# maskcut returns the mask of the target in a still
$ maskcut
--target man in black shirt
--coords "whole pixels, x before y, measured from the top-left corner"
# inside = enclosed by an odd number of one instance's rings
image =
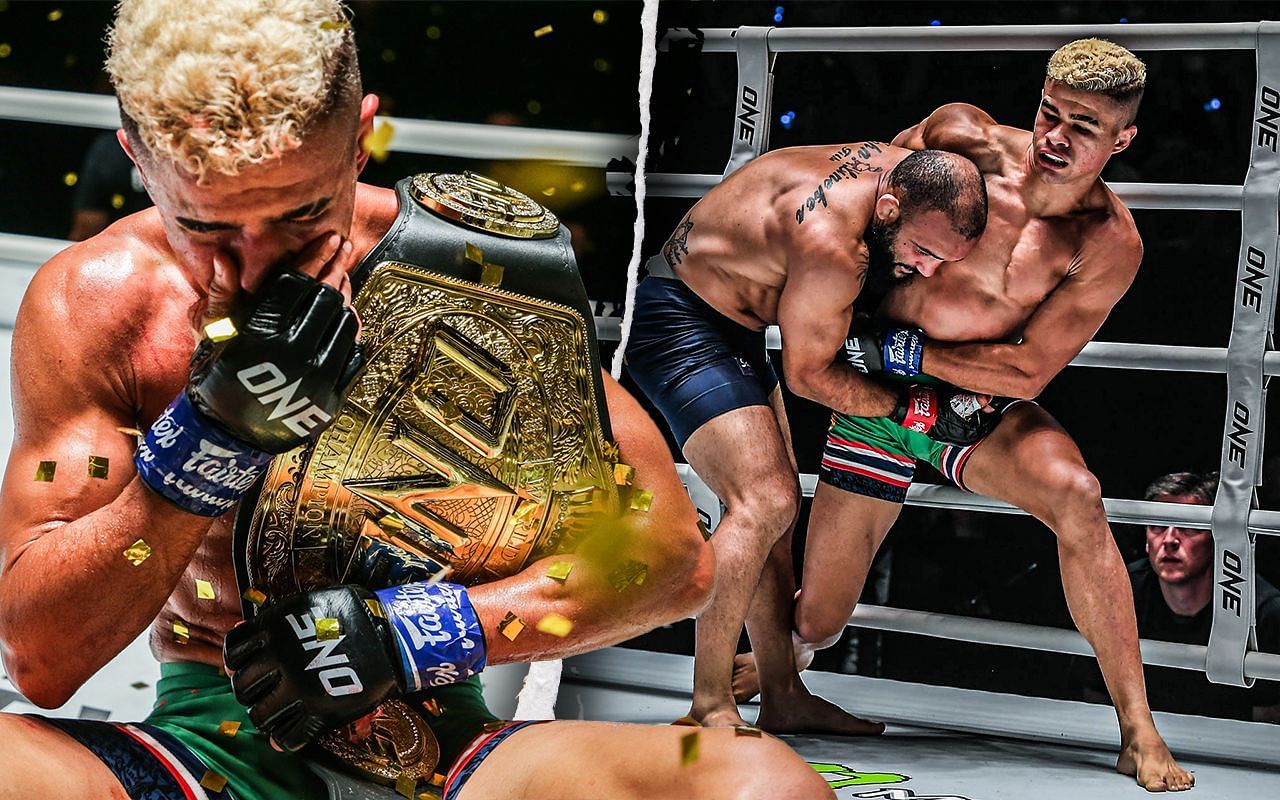
[[[1139,634],[1142,638],[1201,645],[1208,643],[1212,616],[1212,564],[1214,549],[1211,531],[1172,526],[1147,525],[1146,530],[1146,557],[1127,565],[1133,589]],[[1247,720],[1280,722],[1280,683],[1258,681],[1252,689],[1210,683],[1201,671],[1146,666],[1145,671],[1148,695],[1152,710]],[[1146,490],[1144,500],[1211,505],[1219,482],[1217,472],[1204,475],[1183,472],[1157,478]],[[1256,582],[1256,627],[1259,650],[1280,654],[1280,591],[1259,575]],[[1106,696],[1096,666],[1090,661],[1090,675],[1085,693],[1087,698],[1105,701]]]

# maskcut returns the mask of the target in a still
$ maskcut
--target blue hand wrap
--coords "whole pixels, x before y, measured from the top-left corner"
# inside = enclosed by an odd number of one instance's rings
[[[446,685],[464,680],[481,671],[485,667],[486,651],[483,631],[465,588],[456,584],[438,582],[433,584],[413,583],[392,587],[375,592],[383,607],[386,618],[395,632],[407,691],[416,691],[425,687]]]
[[[885,372],[909,377],[917,375],[920,370],[924,340],[923,331],[914,328],[910,329],[890,327],[885,330],[882,351],[882,364]]]
[[[218,516],[230,510],[249,489],[273,458],[272,454],[255,449],[224,432],[194,408],[186,393],[182,392],[153,424],[135,453],[134,463],[140,477],[156,492],[184,510],[203,516]]]

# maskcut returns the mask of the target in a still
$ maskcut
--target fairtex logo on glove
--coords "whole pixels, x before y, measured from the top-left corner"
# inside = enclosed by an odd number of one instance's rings
[[[932,389],[914,385],[910,390],[907,406],[907,413],[901,424],[907,429],[920,433],[927,433],[933,426],[937,418],[936,392]]]
[[[330,415],[316,405],[306,395],[295,399],[301,379],[288,383],[288,378],[277,366],[267,361],[238,371],[237,377],[241,384],[252,393],[262,405],[276,404],[268,418],[273,421],[282,418],[285,426],[298,435],[306,437],[330,421]]]
[[[317,639],[315,622],[311,614],[286,615],[285,620],[290,625],[305,651],[320,650],[304,669],[308,671],[319,670],[318,676],[326,694],[335,697],[363,692],[364,688],[359,676],[351,666],[338,666],[350,663],[348,657],[344,654],[336,652],[345,635],[323,641]]]
[[[919,373],[922,358],[923,340],[921,331],[913,329],[890,328],[886,331],[887,337],[884,342],[882,352],[885,371],[904,376],[913,376]]]

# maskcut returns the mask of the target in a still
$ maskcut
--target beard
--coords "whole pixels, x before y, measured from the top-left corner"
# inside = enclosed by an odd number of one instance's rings
[[[873,220],[864,237],[868,250],[868,265],[863,290],[870,297],[881,298],[894,286],[905,279],[895,275],[895,260],[893,250],[902,221],[900,217],[892,223],[881,223],[877,220]]]

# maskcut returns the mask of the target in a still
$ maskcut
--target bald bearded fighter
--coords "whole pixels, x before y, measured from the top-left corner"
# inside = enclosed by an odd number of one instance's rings
[[[886,416],[938,439],[965,444],[981,439],[987,422],[973,397],[942,387],[882,385],[847,365],[843,351],[854,302],[864,291],[879,292],[895,275],[932,274],[942,262],[960,259],[970,251],[985,225],[986,197],[977,167],[964,157],[936,151],[914,152],[871,141],[844,146],[787,148],[765,154],[736,171],[695,205],[648,267],[650,276],[640,284],[627,363],[632,377],[665,416],[691,465],[728,507],[713,536],[720,576],[712,604],[698,620],[692,717],[708,726],[743,723],[730,689],[732,660],[744,621],[758,653],[776,652],[777,685],[765,698],[761,719],[768,721],[770,710],[784,704],[805,723],[849,734],[878,733],[883,726],[858,719],[807,692],[795,675],[790,637],[790,607],[794,591],[788,532],[799,509],[799,486],[781,394],[764,346],[764,327],[775,322],[781,327],[786,378],[793,391],[849,413]]]
[[[939,147],[968,155],[982,168],[991,200],[987,229],[970,255],[923,281],[923,275],[893,288],[881,308],[882,326],[851,333],[849,348],[867,366],[877,367],[882,344],[904,338],[916,344],[911,360],[920,372],[976,392],[1015,398],[1034,398],[1093,336],[1135,277],[1143,247],[1130,212],[1098,176],[1109,159],[1129,146],[1137,132],[1134,120],[1145,83],[1145,66],[1130,52],[1110,42],[1093,39],[1068,43],[1051,56],[1033,131],[1000,125],[978,108],[961,104],[943,106],[894,141],[910,148]],[[1122,740],[1116,767],[1151,791],[1189,789],[1195,778],[1176,764],[1155,726],[1147,703],[1132,596],[1125,567],[1108,525],[1098,482],[1069,434],[1038,404],[1022,401],[1009,406],[990,436],[973,447],[948,452],[888,421],[835,414],[809,523],[803,585],[795,606],[798,663],[808,664],[814,649],[833,644],[843,630],[861,592],[873,556],[898,515],[917,460],[929,460],[961,488],[1004,500],[1028,512],[1056,533],[1063,585],[1072,617],[1093,648],[1117,711]],[[739,697],[751,695],[758,684],[749,657],[740,658],[736,687]],[[797,729],[785,710],[776,730]]]

